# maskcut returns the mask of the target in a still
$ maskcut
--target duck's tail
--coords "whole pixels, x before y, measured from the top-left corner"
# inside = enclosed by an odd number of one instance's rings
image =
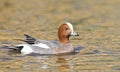
[[[9,53],[21,53],[21,51],[23,47],[24,46],[14,46],[16,47],[5,46],[4,49],[9,49]]]
[[[18,50],[21,51],[23,47],[24,46],[17,46],[15,47],[8,47],[8,49]]]

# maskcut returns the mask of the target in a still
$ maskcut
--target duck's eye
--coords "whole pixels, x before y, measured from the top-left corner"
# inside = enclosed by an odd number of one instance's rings
[[[65,28],[65,30],[69,30],[69,28]]]

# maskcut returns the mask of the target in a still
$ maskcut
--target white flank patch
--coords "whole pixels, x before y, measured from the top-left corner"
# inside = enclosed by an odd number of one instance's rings
[[[33,51],[29,45],[27,44],[21,44],[17,46],[23,46],[22,50],[21,51],[22,54],[29,54],[33,52]]]
[[[49,49],[50,48],[47,44],[41,43],[37,44],[34,44],[34,46],[37,46],[45,49]]]

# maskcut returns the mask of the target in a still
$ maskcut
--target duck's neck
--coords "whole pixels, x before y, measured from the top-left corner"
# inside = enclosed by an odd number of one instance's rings
[[[70,43],[69,38],[70,37],[59,37],[59,39],[60,43],[65,44],[66,44]]]

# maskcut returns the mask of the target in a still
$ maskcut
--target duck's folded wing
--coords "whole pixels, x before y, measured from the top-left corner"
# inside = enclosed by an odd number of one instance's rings
[[[27,39],[23,40],[25,42],[29,44],[35,44],[36,39],[26,34],[24,34],[26,38]]]
[[[38,44],[43,44],[41,43],[46,44],[50,41],[45,40],[37,39],[30,36],[26,34],[24,34],[26,38],[25,40],[21,40],[27,43],[28,44],[33,44],[31,45]]]
[[[25,40],[21,40],[23,41],[27,43],[27,44],[31,44],[32,46],[36,46],[47,49],[51,48],[55,48],[59,46],[59,43],[56,41],[50,41],[46,40],[36,39],[26,34],[24,34],[26,38]]]

